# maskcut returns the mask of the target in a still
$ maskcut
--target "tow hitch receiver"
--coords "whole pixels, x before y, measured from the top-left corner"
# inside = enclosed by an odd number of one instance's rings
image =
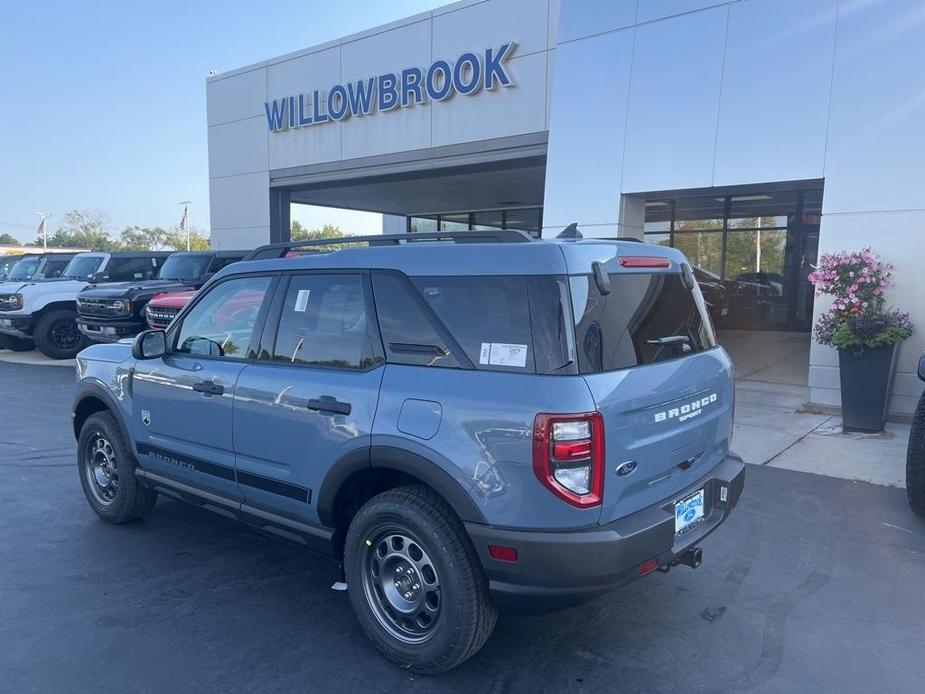
[[[671,562],[658,567],[658,571],[664,573],[668,573],[672,567],[680,565],[688,566],[693,569],[698,568],[702,562],[702,549],[698,547],[694,547],[687,550]]]

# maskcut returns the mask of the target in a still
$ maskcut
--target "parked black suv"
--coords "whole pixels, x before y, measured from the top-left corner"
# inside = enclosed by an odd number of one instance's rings
[[[78,328],[86,336],[95,342],[113,342],[136,335],[147,327],[145,311],[148,301],[158,294],[192,290],[198,289],[213,275],[224,267],[243,258],[249,251],[174,252],[162,265],[157,279],[87,287],[77,296]]]

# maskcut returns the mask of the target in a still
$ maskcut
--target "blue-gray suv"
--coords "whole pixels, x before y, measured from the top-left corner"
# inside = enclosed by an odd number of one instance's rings
[[[740,499],[745,467],[729,450],[734,410],[733,364],[716,341],[700,288],[686,259],[677,250],[626,240],[582,239],[572,228],[565,238],[538,242],[517,231],[412,234],[303,242],[268,245],[213,277],[165,331],[144,331],[132,342],[92,346],[78,355],[78,391],[73,409],[80,481],[93,511],[114,524],[138,519],[153,508],[158,493],[196,503],[339,559],[354,613],[378,649],[402,666],[421,673],[445,672],[477,652],[494,629],[498,608],[537,611],[580,603],[656,570],[700,565],[700,542],[723,522]]]

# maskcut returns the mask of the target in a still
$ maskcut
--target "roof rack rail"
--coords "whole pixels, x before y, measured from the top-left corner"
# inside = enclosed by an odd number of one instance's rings
[[[532,237],[524,231],[512,229],[501,229],[489,231],[429,232],[420,232],[327,238],[281,242],[264,245],[257,248],[244,258],[244,261],[263,259],[281,258],[291,251],[301,248],[319,247],[349,243],[367,243],[370,247],[377,246],[401,245],[410,242],[435,241],[450,241],[457,243],[528,243],[533,241]]]

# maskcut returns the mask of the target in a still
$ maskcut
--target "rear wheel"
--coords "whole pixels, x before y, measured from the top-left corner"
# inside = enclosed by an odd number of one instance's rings
[[[33,335],[37,349],[45,355],[53,359],[67,359],[75,357],[89,342],[80,331],[77,324],[77,315],[75,311],[63,308],[51,310],[41,315],[36,322]]]
[[[906,478],[907,493],[910,506],[916,514],[925,517],[925,394],[920,399],[913,419],[907,451]]]
[[[78,442],[78,465],[81,484],[89,505],[100,517],[109,522],[119,524],[139,519],[152,509],[158,493],[141,485],[134,474],[135,466],[134,460],[115,418],[108,412],[99,412],[90,416],[82,426]]]
[[[387,491],[368,501],[359,511],[350,525],[345,544],[345,568],[352,607],[364,630],[380,651],[402,667],[423,674],[439,673],[451,669],[476,653],[489,637],[496,623],[497,613],[488,596],[487,581],[462,525],[450,507],[427,487],[409,486]]]
[[[0,349],[6,349],[17,352],[24,351],[29,351],[34,349],[35,345],[33,341],[29,339],[5,335],[0,335]]]

